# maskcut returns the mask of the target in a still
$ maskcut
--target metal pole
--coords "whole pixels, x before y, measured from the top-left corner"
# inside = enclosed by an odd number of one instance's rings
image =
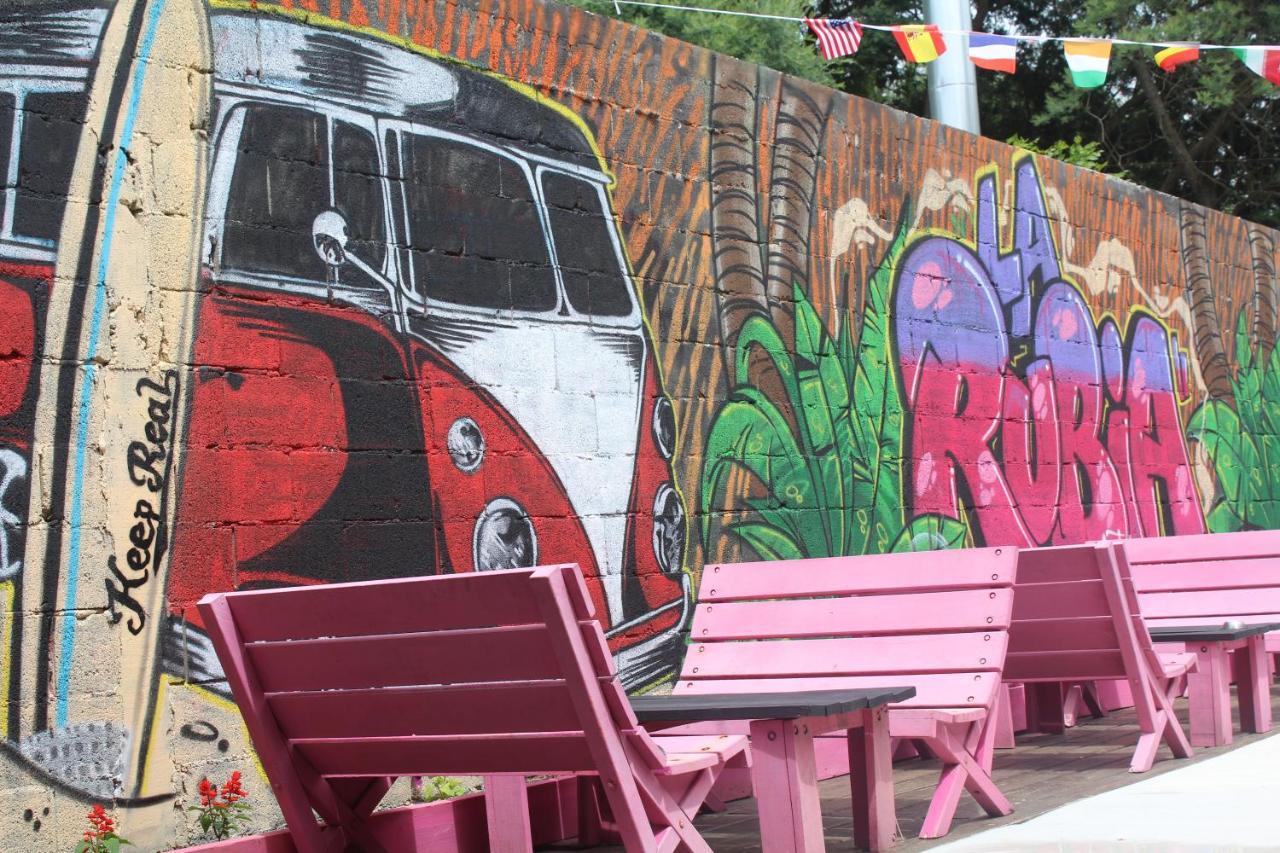
[[[947,48],[943,55],[928,65],[929,107],[931,117],[947,125],[976,134],[980,133],[975,70],[968,57],[968,41],[965,35],[951,34],[944,36]],[[925,0],[926,20],[945,31],[969,31],[972,25],[969,0]]]

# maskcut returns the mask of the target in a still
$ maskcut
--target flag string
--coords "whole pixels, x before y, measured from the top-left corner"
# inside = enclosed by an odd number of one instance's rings
[[[1145,47],[1197,47],[1201,50],[1236,50],[1249,49],[1280,50],[1280,45],[1252,44],[1224,45],[1201,43],[1193,41],[1145,41],[1102,37],[1038,35],[1022,34],[998,34],[981,31],[937,29],[939,34],[957,36],[980,35],[1000,35],[1020,41],[1035,43],[1096,41],[1114,44]],[[804,24],[809,18],[781,15],[656,2],[652,0],[611,0],[615,8],[621,5],[645,7],[668,10],[695,12],[799,23]],[[898,30],[898,26],[870,24],[858,21],[863,29],[891,32]],[[854,20],[841,18],[832,20]]]

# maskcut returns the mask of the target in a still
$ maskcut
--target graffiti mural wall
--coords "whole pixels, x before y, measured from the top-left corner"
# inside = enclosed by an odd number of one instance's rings
[[[1004,543],[1021,545],[1278,526],[1276,233],[567,8],[526,0],[442,4],[397,0],[18,0],[0,12],[0,581],[4,594],[0,779],[5,849],[65,849],[90,802],[115,802],[127,836],[150,850],[183,844],[196,832],[185,812],[201,776],[253,768],[253,755],[193,604],[210,591],[579,562],[628,687],[659,688],[679,664],[690,588],[704,562]],[[250,774],[262,827],[278,821],[262,778]]]

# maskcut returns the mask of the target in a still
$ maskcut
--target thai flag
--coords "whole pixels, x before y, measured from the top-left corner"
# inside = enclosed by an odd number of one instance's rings
[[[1016,59],[1017,39],[1007,36],[979,33],[971,33],[969,37],[969,56],[974,65],[984,69],[1013,74],[1016,69]]]
[[[816,37],[821,55],[828,60],[856,53],[859,48],[862,32],[861,24],[851,19],[816,19],[806,18],[805,22]]]

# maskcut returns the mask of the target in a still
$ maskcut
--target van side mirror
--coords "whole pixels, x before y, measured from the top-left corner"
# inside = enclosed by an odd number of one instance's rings
[[[312,225],[312,235],[314,248],[323,262],[330,267],[336,269],[346,263],[348,259],[346,249],[348,238],[348,229],[346,219],[337,210],[326,210],[316,216]]]

